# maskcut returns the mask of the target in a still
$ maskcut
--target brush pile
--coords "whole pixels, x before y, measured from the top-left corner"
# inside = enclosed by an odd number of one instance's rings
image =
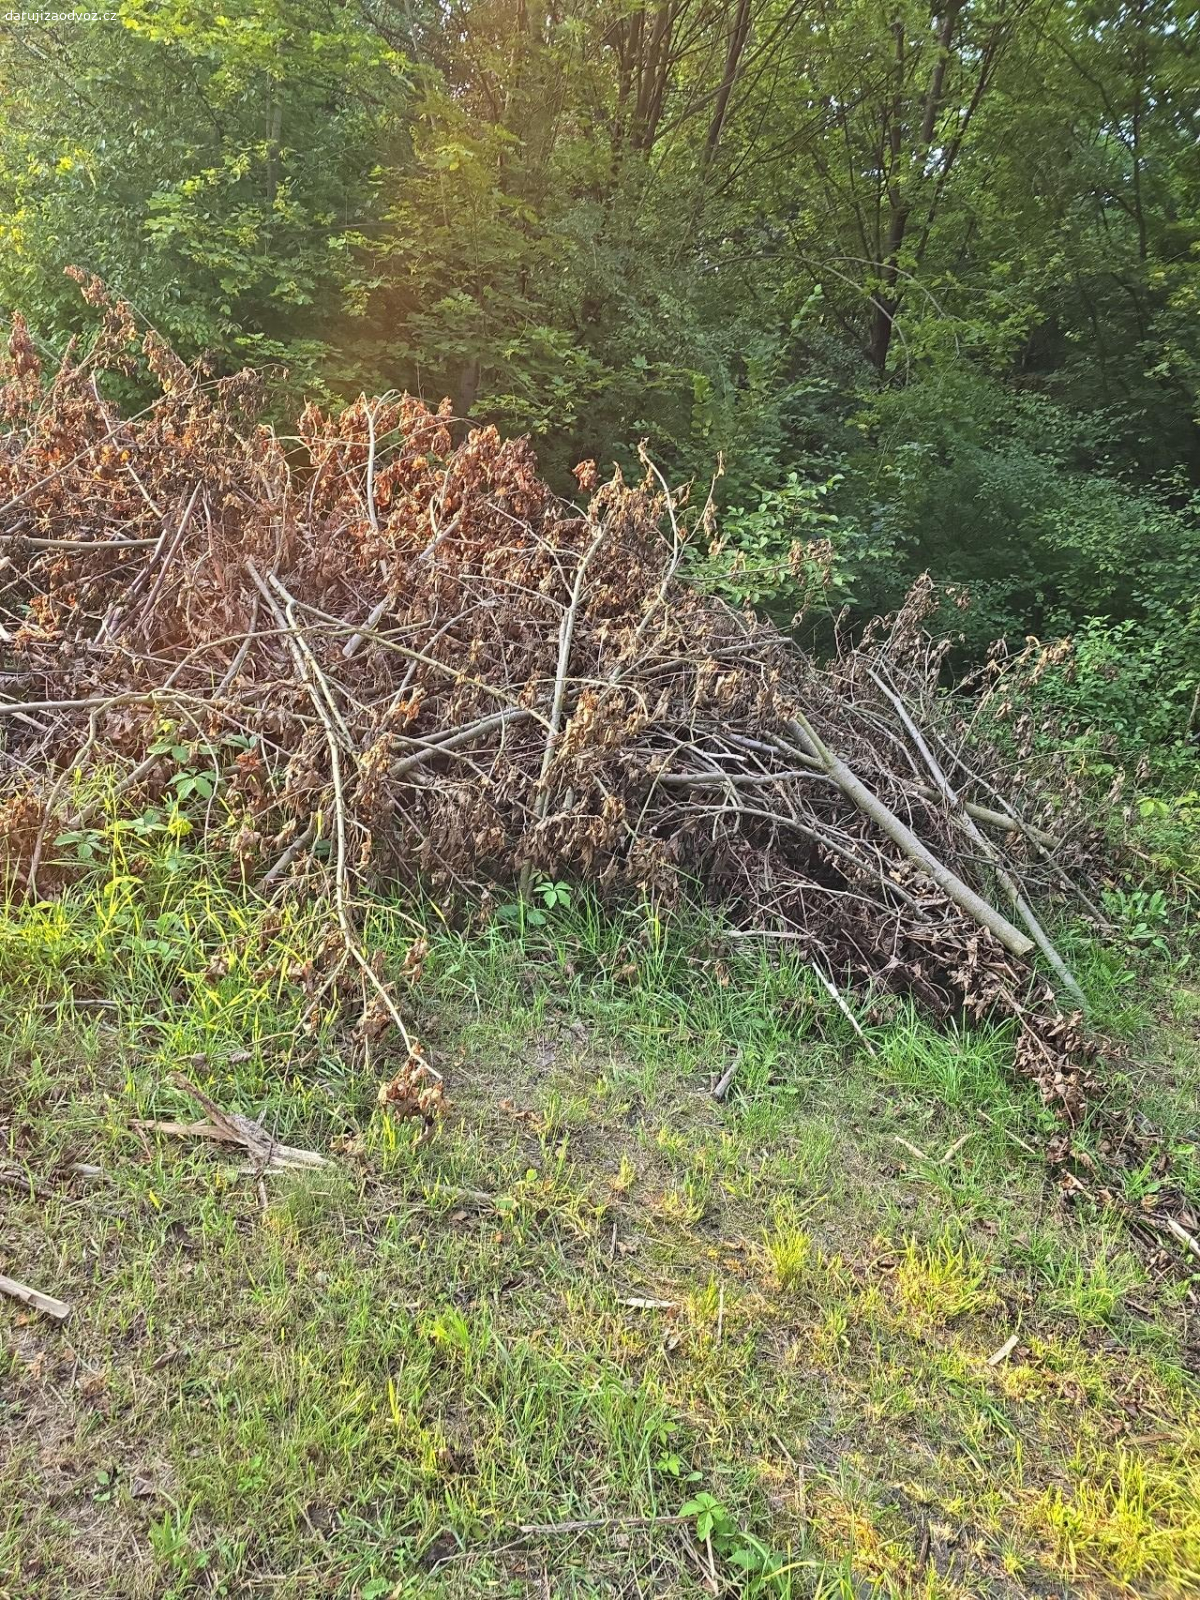
[[[1070,1124],[1088,1096],[1087,1046],[1030,958],[1070,997],[1073,985],[1032,909],[1041,897],[1070,895],[1086,862],[1086,830],[1065,799],[1017,783],[939,687],[943,657],[921,630],[931,590],[921,587],[897,617],[827,664],[810,659],[778,628],[738,611],[686,580],[688,543],[711,534],[711,509],[694,514],[648,460],[640,483],[579,467],[580,505],[563,502],[539,478],[530,444],[480,427],[457,440],[452,417],[408,397],[357,401],[333,416],[309,405],[290,439],[259,424],[260,384],[251,373],[217,380],[183,363],[93,280],[83,288],[103,319],[97,344],[46,379],[19,318],[9,345],[0,465],[0,866],[18,892],[46,895],[70,873],[60,841],[87,821],[79,771],[111,770],[134,809],[174,793],[234,869],[273,894],[329,890],[345,940],[397,1022],[369,955],[356,947],[356,900],[366,886],[421,886],[445,902],[568,877],[613,894],[639,887],[670,898],[690,883],[729,906],[742,926],[795,940],[826,976],[1019,1019],[1021,1064]],[[141,359],[161,391],[145,411],[124,417],[111,398]]]

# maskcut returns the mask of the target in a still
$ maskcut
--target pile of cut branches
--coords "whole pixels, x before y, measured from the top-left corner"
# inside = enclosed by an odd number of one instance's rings
[[[44,377],[23,322],[15,321],[1,402],[8,430],[0,444],[0,864],[18,890],[45,895],[70,871],[58,841],[86,822],[75,774],[107,767],[132,802],[152,803],[170,790],[181,754],[210,768],[192,803],[234,868],[274,894],[325,886],[378,1016],[405,1028],[375,961],[359,945],[354,906],[366,884],[423,887],[444,900],[567,877],[612,894],[636,886],[669,898],[690,882],[731,908],[742,926],[796,941],[827,978],[914,992],[933,1007],[1007,1013],[1020,1023],[1019,1063],[1070,1125],[1089,1097],[1088,1046],[1075,1017],[1077,990],[1033,909],[1046,898],[1085,894],[1089,834],[1062,795],[1017,780],[940,687],[942,655],[921,630],[932,588],[920,586],[901,613],[825,664],[808,658],[785,633],[687,582],[686,545],[711,533],[711,507],[691,508],[648,460],[639,483],[579,467],[580,505],[563,502],[539,478],[530,444],[485,427],[459,434],[450,415],[408,397],[358,400],[333,416],[309,406],[289,439],[258,423],[261,391],[253,374],[216,379],[183,363],[94,280],[83,287],[103,319],[96,345]],[[110,396],[145,364],[160,391],[144,412],[124,416]]]

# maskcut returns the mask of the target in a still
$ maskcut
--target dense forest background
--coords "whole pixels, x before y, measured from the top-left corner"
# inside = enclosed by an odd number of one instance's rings
[[[113,22],[69,25],[6,24],[0,47],[0,308],[23,311],[49,351],[91,317],[65,267],[98,273],[189,358],[277,368],[282,417],[297,396],[406,389],[535,439],[546,471],[566,489],[572,464],[587,457],[634,466],[642,437],[668,471],[707,480],[720,460],[721,535],[734,595],[788,615],[810,596],[798,545],[833,554],[829,602],[860,616],[891,606],[922,570],[971,597],[952,617],[970,655],[994,638],[1073,636],[1070,668],[1052,666],[1044,690],[1081,723],[1178,767],[1194,754],[1200,646],[1200,12],[1185,0],[668,0],[569,0],[536,8],[521,0],[228,0],[122,0]]]

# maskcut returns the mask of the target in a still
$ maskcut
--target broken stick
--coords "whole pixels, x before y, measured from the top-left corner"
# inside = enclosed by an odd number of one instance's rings
[[[739,1050],[730,1064],[712,1090],[712,1097],[719,1102],[724,1100],[732,1084],[741,1062],[742,1054]]]
[[[0,1273],[0,1293],[16,1300],[59,1322],[63,1322],[69,1317],[71,1308],[68,1304]]]
[[[315,1152],[283,1144],[268,1133],[261,1123],[237,1113],[224,1111],[203,1091],[181,1074],[176,1074],[176,1083],[203,1106],[209,1115],[209,1120],[190,1123],[171,1121],[135,1121],[133,1126],[139,1130],[157,1132],[179,1137],[193,1137],[236,1146],[247,1152],[259,1170],[284,1170],[290,1168],[317,1168],[329,1165],[327,1158]]]

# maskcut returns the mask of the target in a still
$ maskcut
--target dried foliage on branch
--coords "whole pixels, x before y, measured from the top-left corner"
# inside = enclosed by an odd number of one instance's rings
[[[331,417],[310,405],[291,439],[258,424],[259,384],[250,373],[215,381],[183,364],[93,280],[83,288],[104,319],[97,346],[44,380],[23,323],[15,322],[1,403],[9,431],[0,445],[0,560],[3,564],[0,847],[5,872],[26,892],[47,892],[64,871],[55,841],[82,822],[72,776],[81,766],[112,766],[131,800],[161,797],[174,775],[171,739],[205,751],[204,822],[238,868],[273,894],[328,885],[344,942],[372,992],[367,1026],[405,1028],[383,976],[356,941],[355,898],[367,883],[426,887],[442,898],[566,875],[612,893],[635,886],[674,897],[688,881],[731,906],[743,925],[797,941],[826,975],[1020,1020],[1019,1063],[1071,1124],[1089,1093],[1086,1042],[1029,962],[1040,946],[1070,1011],[1073,984],[1032,909],[1044,894],[1067,895],[1085,855],[1060,797],[1016,791],[998,755],[972,736],[937,686],[943,660],[920,626],[932,592],[919,587],[898,616],[828,664],[808,659],[785,634],[684,581],[685,521],[703,538],[709,510],[688,508],[649,461],[638,484],[579,467],[580,507],[559,500],[539,478],[530,444],[481,427],[457,442],[451,416],[408,397],[357,401]],[[139,348],[162,392],[142,414],[123,417],[104,388],[133,369]],[[416,1048],[402,1089],[424,1117],[433,1073]]]

